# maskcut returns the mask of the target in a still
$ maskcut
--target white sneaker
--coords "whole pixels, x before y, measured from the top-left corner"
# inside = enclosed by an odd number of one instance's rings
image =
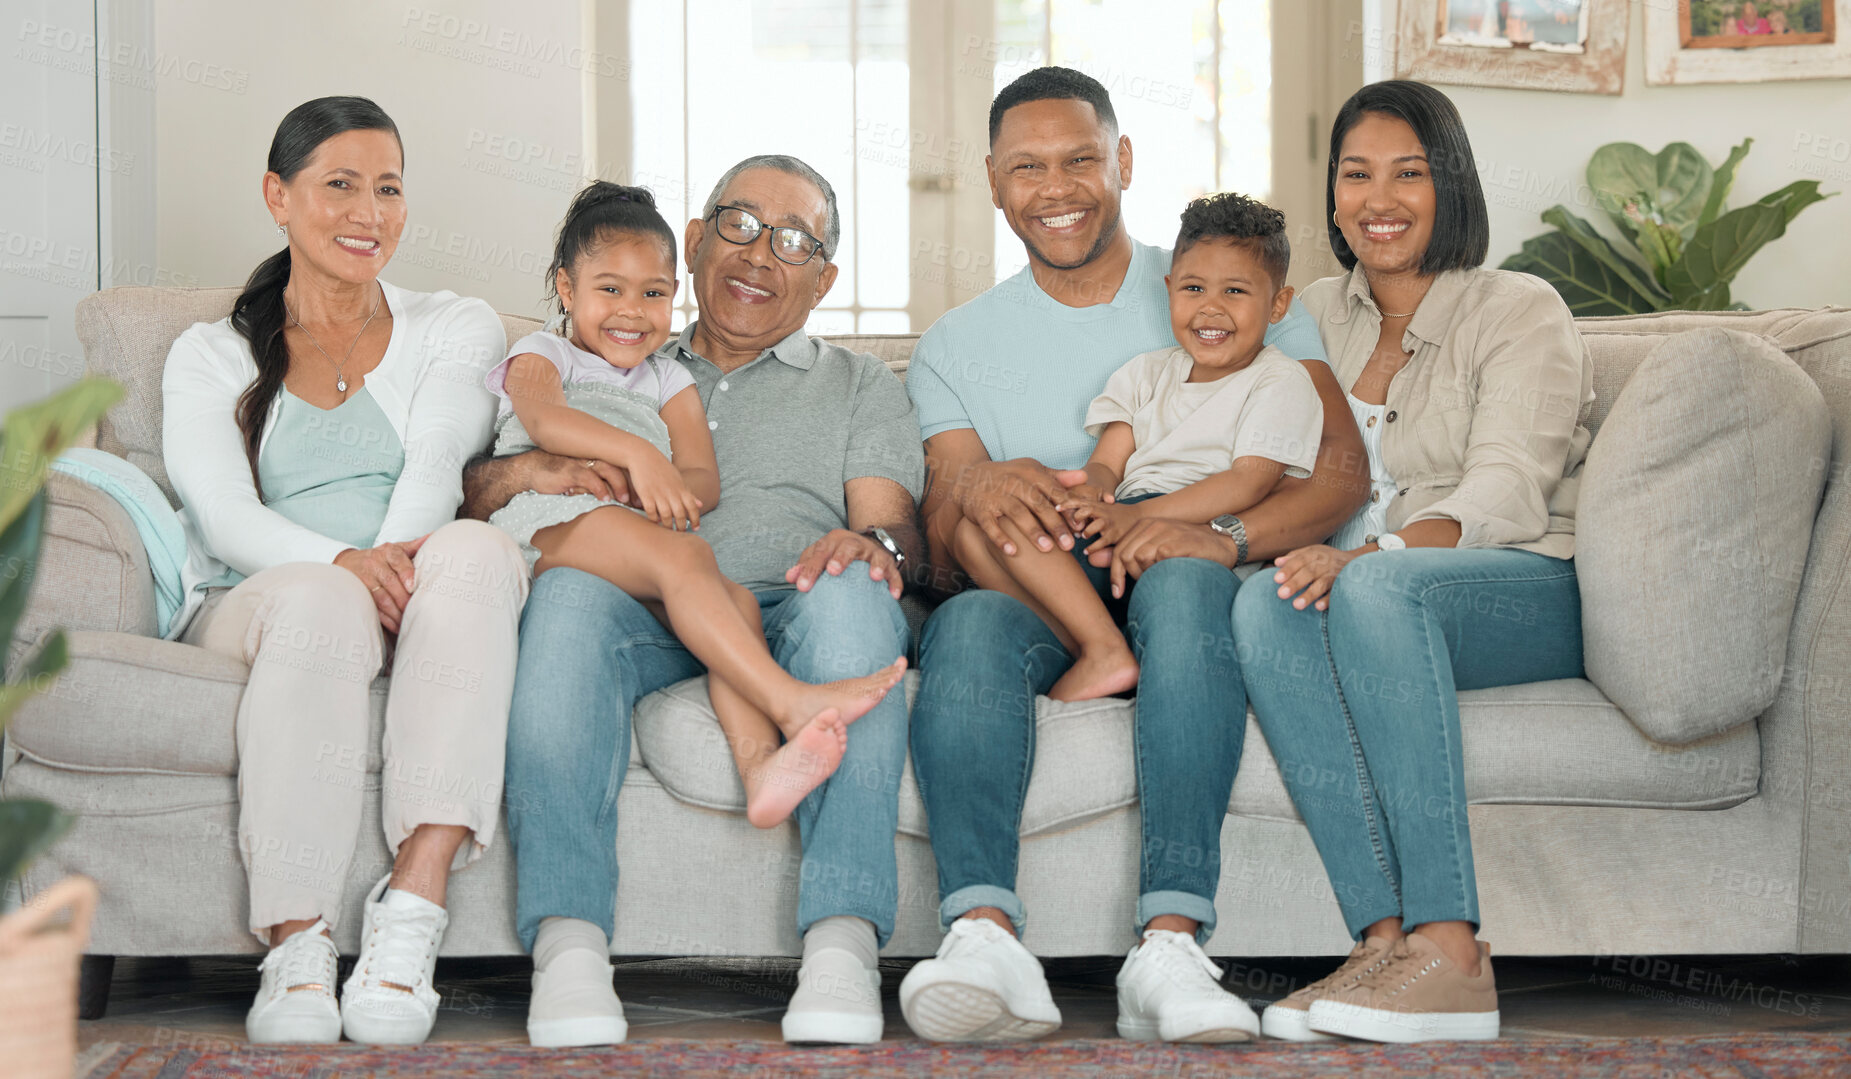
[[[798,973],[798,984],[780,1026],[785,1042],[852,1044],[872,1044],[880,1041],[885,1026],[880,994],[881,977],[878,970],[866,968],[856,956],[842,948],[824,948],[805,959]]]
[[[341,1011],[345,1035],[354,1042],[366,1044],[421,1044],[431,1031],[440,998],[432,983],[435,961],[448,920],[445,909],[412,894],[401,892],[382,898],[390,878],[389,874],[376,885],[366,900],[361,950],[353,971],[343,988]]]
[[[1189,934],[1163,930],[1146,930],[1141,943],[1132,949],[1116,979],[1118,1006],[1117,1030],[1127,1040],[1205,1043],[1241,1042],[1258,1036],[1260,1028],[1259,1019],[1243,1000],[1219,986],[1222,973]]]
[[[921,1037],[936,1041],[1023,1041],[1041,1037],[1059,1028],[1061,1020],[1039,962],[1012,934],[985,918],[964,918],[953,922],[934,959],[922,961],[911,969],[900,986],[901,1009],[911,1029]]]
[[[341,1016],[335,995],[338,955],[333,943],[326,934],[330,927],[320,919],[310,928],[292,935],[271,949],[260,965],[261,986],[246,1019],[247,1038],[253,1043],[337,1043],[341,1036]]]
[[[613,988],[613,968],[607,957],[584,948],[573,948],[556,955],[546,970],[534,969],[527,1028],[531,1045],[552,1048],[621,1044],[627,1038],[627,1024],[621,1003]]]

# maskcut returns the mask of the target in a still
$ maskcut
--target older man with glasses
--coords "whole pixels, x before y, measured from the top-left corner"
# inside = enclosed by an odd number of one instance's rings
[[[721,179],[684,240],[700,316],[660,353],[693,374],[709,415],[722,483],[721,503],[703,514],[701,528],[725,574],[757,592],[772,654],[798,679],[824,681],[870,673],[906,650],[909,634],[899,608],[903,563],[924,561],[914,505],[923,484],[923,458],[914,411],[898,379],[877,359],[807,337],[802,326],[837,278],[838,211],[833,189],[816,171],[791,156],[760,156],[738,164]],[[702,673],[702,667],[644,606],[598,577],[559,567],[539,576],[524,613],[507,757],[509,820],[517,867],[517,933],[536,959],[529,1040],[548,1047],[622,1042],[627,1030],[608,959],[615,922],[617,795],[628,768],[632,704],[654,690]],[[803,848],[796,916],[805,954],[782,1031],[791,1042],[877,1042],[883,1030],[876,952],[892,933],[898,897],[895,849],[898,789],[907,751],[905,696],[895,693],[849,727],[847,752],[836,774],[795,812]],[[484,518],[518,491],[584,489],[608,498],[625,495],[623,474],[603,463],[565,460],[538,452],[476,464],[466,473],[464,513]]]

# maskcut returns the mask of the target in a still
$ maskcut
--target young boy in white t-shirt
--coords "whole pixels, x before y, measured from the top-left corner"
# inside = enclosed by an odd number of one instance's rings
[[[1061,506],[1084,540],[1111,547],[1141,517],[1159,517],[1202,523],[1247,510],[1267,496],[1284,476],[1308,477],[1317,456],[1323,419],[1320,397],[1302,365],[1263,343],[1267,327],[1285,316],[1294,290],[1285,284],[1291,256],[1282,214],[1244,196],[1224,192],[1192,201],[1185,209],[1167,277],[1172,326],[1178,345],[1138,355],[1113,375],[1087,412],[1085,429],[1099,440],[1085,468],[1091,487],[1116,495]],[[1086,700],[1124,692],[1136,686],[1139,666],[1123,634],[1073,552],[1038,550],[1005,519],[1002,524],[1019,553],[1005,556],[970,520],[959,522],[955,538],[958,559],[980,586],[1012,595],[1038,613],[1076,659],[1049,691],[1052,700]]]

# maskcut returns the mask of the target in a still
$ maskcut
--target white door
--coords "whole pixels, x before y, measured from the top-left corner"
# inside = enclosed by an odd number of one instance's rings
[[[0,49],[0,413],[39,398],[81,376],[83,361],[73,322],[76,302],[100,287],[102,264],[98,229],[95,5],[87,0],[0,0],[0,23],[6,42]]]

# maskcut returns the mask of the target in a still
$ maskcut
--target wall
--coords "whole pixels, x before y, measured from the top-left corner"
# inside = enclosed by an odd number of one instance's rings
[[[1538,215],[1559,201],[1589,220],[1603,217],[1585,188],[1585,164],[1603,143],[1631,140],[1654,152],[1673,140],[1690,142],[1715,165],[1746,135],[1756,142],[1739,169],[1730,205],[1742,205],[1799,179],[1822,179],[1822,190],[1842,193],[1801,213],[1785,237],[1763,248],[1736,278],[1734,298],[1753,307],[1851,305],[1851,79],[1656,87],[1644,85],[1642,6],[1634,2],[1629,37],[1625,90],[1619,97],[1455,86],[1442,87],[1458,106],[1468,129],[1489,205],[1492,236],[1490,265],[1516,251],[1525,238],[1548,231]],[[1381,26],[1391,29],[1397,24],[1396,0],[1367,0],[1381,7]]]
[[[405,190],[410,210],[407,232],[384,277],[417,291],[447,288],[484,298],[502,312],[539,313],[553,232],[578,184],[585,129],[582,86],[587,69],[600,78],[622,76],[628,64],[585,49],[580,0],[534,0],[517,8],[484,0],[439,0],[434,4],[354,2],[284,6],[233,0],[155,4],[153,56],[190,76],[162,79],[155,94],[157,262],[172,278],[207,285],[238,285],[280,242],[260,195],[268,144],[282,115],[304,100],[328,94],[359,94],[376,100],[399,123],[406,153]]]

